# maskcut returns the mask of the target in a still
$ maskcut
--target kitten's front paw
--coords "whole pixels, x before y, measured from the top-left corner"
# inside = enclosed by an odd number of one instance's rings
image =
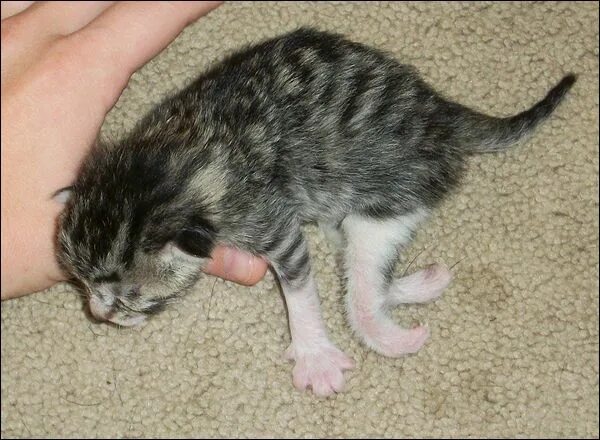
[[[285,353],[286,359],[292,359],[296,361],[293,371],[293,384],[298,390],[302,391],[310,387],[317,396],[328,396],[343,390],[345,382],[343,371],[354,368],[354,361],[340,350],[333,346],[320,347],[315,351],[311,352],[295,349],[292,344]]]

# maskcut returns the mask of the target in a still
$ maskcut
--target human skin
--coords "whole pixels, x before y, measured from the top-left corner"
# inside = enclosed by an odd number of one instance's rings
[[[1,109],[1,239],[1,296],[3,300],[43,290],[67,278],[59,266],[55,257],[56,220],[63,206],[52,198],[55,192],[70,185],[74,180],[79,166],[95,141],[106,115],[115,104],[132,74],[160,52],[189,24],[218,6],[220,2],[2,2]],[[205,272],[245,285],[256,284],[266,273],[267,263],[261,259],[231,248],[217,247]]]

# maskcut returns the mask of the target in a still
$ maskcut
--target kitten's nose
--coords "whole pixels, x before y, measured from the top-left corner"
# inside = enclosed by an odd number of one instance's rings
[[[104,321],[110,319],[114,313],[114,309],[112,305],[108,305],[103,302],[96,296],[92,295],[89,301],[90,312],[96,319]]]

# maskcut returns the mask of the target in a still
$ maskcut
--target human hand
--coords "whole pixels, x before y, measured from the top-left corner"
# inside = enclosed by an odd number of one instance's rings
[[[66,278],[59,266],[55,256],[56,219],[63,207],[51,197],[57,190],[72,185],[79,166],[95,141],[106,114],[114,106],[132,74],[162,50],[190,23],[218,6],[219,2],[2,2],[1,107],[2,205],[1,209],[2,299],[23,295],[44,289]],[[205,272],[247,285],[256,284],[264,275],[268,266],[264,260],[228,248],[218,247]]]

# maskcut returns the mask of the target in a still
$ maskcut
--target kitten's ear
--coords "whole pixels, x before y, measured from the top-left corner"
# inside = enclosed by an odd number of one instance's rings
[[[72,187],[65,187],[55,192],[52,198],[56,201],[61,204],[66,204],[70,198],[72,193]]]
[[[195,219],[191,224],[177,233],[173,240],[172,244],[185,253],[198,258],[209,258],[216,244],[216,230],[210,223],[204,220],[199,220]]]

